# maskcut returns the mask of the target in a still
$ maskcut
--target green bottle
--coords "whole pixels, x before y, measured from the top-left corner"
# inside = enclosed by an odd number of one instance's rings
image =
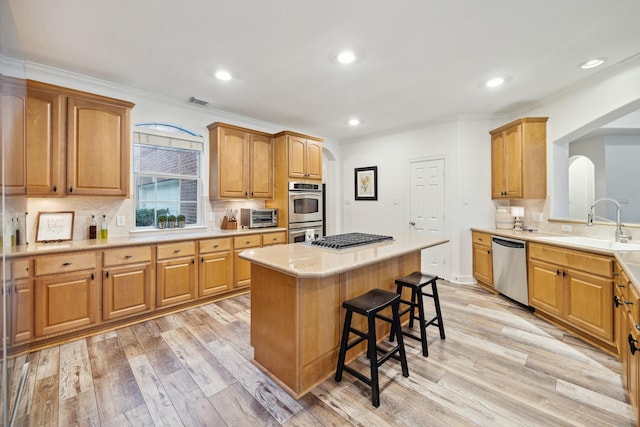
[[[100,231],[100,239],[107,239],[108,237],[108,226],[105,213],[104,215],[103,213],[102,220]]]

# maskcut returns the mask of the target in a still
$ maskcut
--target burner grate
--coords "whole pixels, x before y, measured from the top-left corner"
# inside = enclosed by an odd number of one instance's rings
[[[343,249],[351,247],[364,245],[386,241],[393,240],[392,236],[381,235],[355,232],[356,233],[349,233],[323,237],[313,241],[311,241],[311,245],[328,248],[337,249]]]

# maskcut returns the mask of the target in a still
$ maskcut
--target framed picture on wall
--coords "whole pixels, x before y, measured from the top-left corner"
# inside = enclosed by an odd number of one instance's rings
[[[38,217],[36,242],[53,242],[71,240],[72,236],[74,219],[74,211],[66,211],[64,212],[39,212]]]
[[[371,166],[373,167],[354,168],[355,192],[355,200],[377,200],[378,195],[377,186],[377,166]]]

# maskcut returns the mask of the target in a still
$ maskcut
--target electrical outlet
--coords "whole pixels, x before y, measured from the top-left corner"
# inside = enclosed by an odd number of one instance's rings
[[[210,219],[208,220],[212,221],[215,221],[215,214],[212,210],[212,212],[210,212]]]
[[[116,216],[116,225],[119,226],[125,226],[126,223],[125,216]]]
[[[572,230],[572,226],[567,224],[563,224],[562,226],[561,224],[561,230],[567,232],[571,232]]]

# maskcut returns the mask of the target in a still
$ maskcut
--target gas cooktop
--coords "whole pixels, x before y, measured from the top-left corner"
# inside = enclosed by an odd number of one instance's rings
[[[349,233],[322,237],[318,239],[311,241],[311,245],[327,248],[336,249],[342,249],[386,241],[393,240],[392,236],[362,233],[355,232],[353,233]]]

